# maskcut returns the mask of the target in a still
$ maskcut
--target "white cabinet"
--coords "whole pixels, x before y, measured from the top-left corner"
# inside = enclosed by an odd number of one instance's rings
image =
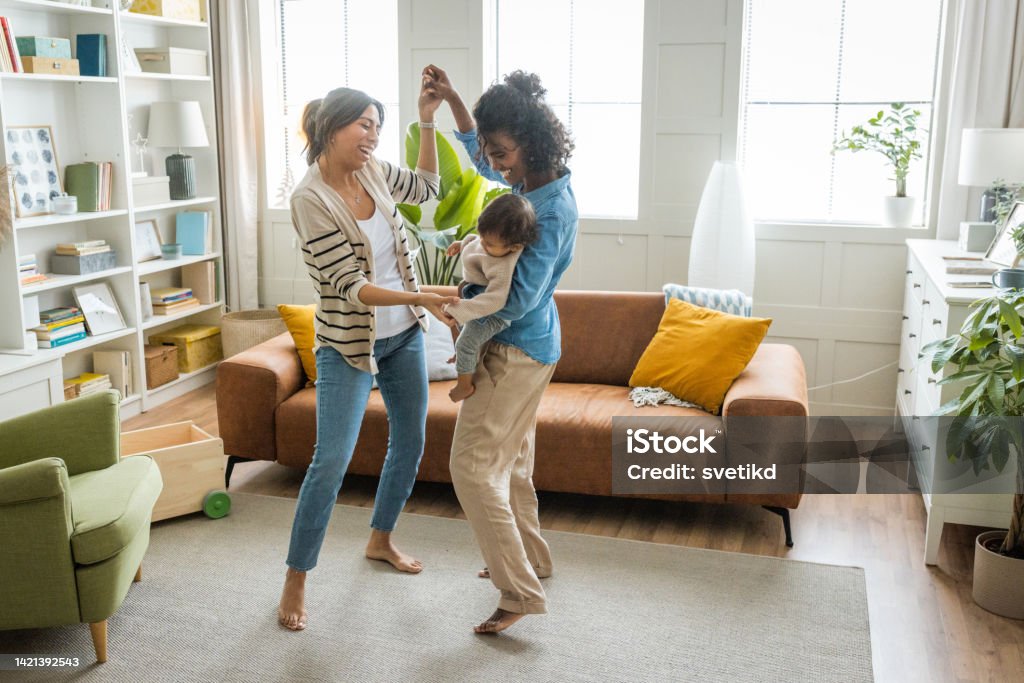
[[[925,564],[936,564],[944,522],[1005,528],[1010,518],[1012,494],[932,494],[930,484],[938,474],[950,479],[969,465],[965,463],[951,463],[940,457],[936,446],[943,437],[937,420],[931,418],[941,405],[958,396],[958,386],[936,384],[943,374],[932,373],[929,362],[918,359],[918,353],[925,344],[957,333],[968,315],[970,302],[996,293],[991,287],[965,289],[950,287],[949,282],[986,280],[984,275],[950,275],[945,272],[944,256],[979,256],[960,251],[954,241],[907,240],[908,249],[896,408],[907,435],[916,474],[928,515],[925,549]],[[1003,476],[1012,481],[1013,472],[1005,472]]]
[[[119,11],[118,0],[95,0],[92,7],[37,0],[0,0],[0,16],[7,17],[16,36],[68,37],[74,50],[78,34],[104,34],[107,42],[107,76],[99,77],[0,72],[0,131],[19,126],[50,126],[62,184],[66,165],[88,161],[113,163],[110,210],[66,215],[48,214],[14,218],[12,232],[0,247],[0,350],[23,348],[25,327],[22,302],[27,297],[37,297],[39,310],[74,304],[73,286],[88,283],[106,283],[114,294],[127,328],[36,353],[41,363],[56,359],[64,380],[92,370],[92,350],[115,349],[131,351],[134,392],[123,400],[122,414],[127,415],[160,403],[214,378],[214,365],[153,390],[146,389],[143,347],[150,335],[184,323],[218,324],[224,306],[215,101],[212,77],[132,72],[122,48],[181,48],[205,52],[210,75],[211,37],[209,23],[168,19]],[[143,206],[132,197],[132,173],[143,170],[152,175],[165,175],[164,158],[178,149],[147,149],[143,161],[133,141],[147,134],[150,103],[169,100],[199,102],[210,146],[183,150],[195,159],[197,196],[193,199]],[[213,240],[209,253],[180,260],[139,261],[140,245],[136,243],[136,222],[155,220],[164,242],[175,242],[175,216],[181,211],[210,211]],[[148,282],[152,288],[182,286],[182,265],[197,261],[213,262],[217,276],[218,299],[175,315],[143,319],[139,282]],[[117,252],[113,268],[78,276],[58,275],[39,283],[23,286],[18,271],[19,257],[34,255],[41,271],[50,273],[50,259],[57,243],[103,239]],[[7,135],[0,137],[0,154],[8,158]],[[0,420],[11,415],[3,408]]]

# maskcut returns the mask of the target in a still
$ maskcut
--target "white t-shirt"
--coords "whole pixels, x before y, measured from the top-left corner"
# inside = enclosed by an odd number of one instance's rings
[[[375,286],[398,291],[405,291],[398,265],[395,236],[391,226],[382,212],[378,208],[370,219],[357,221],[359,226],[369,239],[373,257],[375,271],[369,279]],[[374,308],[376,339],[383,339],[403,332],[416,323],[416,318],[410,306],[379,306]]]

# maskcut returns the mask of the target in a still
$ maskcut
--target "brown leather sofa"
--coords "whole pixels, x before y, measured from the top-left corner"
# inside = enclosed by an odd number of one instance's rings
[[[538,490],[597,495],[612,495],[611,417],[710,416],[700,410],[664,405],[635,408],[628,399],[628,381],[637,362],[656,331],[665,307],[661,293],[619,293],[584,291],[558,291],[555,295],[562,327],[562,357],[538,410],[534,483]],[[229,458],[228,478],[235,463],[248,460],[268,460],[303,469],[311,462],[315,440],[315,387],[308,386],[291,337],[288,332],[221,362],[217,376],[217,404],[220,434]],[[797,351],[789,345],[763,343],[725,396],[722,416],[779,416],[804,417],[809,413],[804,365]],[[418,478],[425,481],[450,482],[448,460],[458,408],[447,396],[452,382],[431,382],[425,451]],[[379,475],[385,453],[387,436],[386,414],[379,391],[373,389],[349,473]],[[799,506],[801,493],[731,494],[727,492],[696,495],[653,495],[644,497],[706,502],[759,504],[783,517],[788,545],[792,545],[788,510]],[[699,349],[682,349],[680,353],[699,353]],[[445,293],[453,289],[425,288]]]

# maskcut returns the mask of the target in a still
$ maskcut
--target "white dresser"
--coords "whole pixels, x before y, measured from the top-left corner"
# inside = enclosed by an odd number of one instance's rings
[[[918,359],[918,351],[928,343],[956,333],[968,315],[970,302],[996,293],[991,287],[965,289],[950,287],[949,282],[989,280],[986,275],[951,275],[946,273],[943,256],[980,256],[959,249],[954,241],[907,240],[908,251],[898,376],[896,410],[908,438],[918,483],[921,489],[928,516],[925,547],[925,564],[936,564],[943,525],[947,522],[1001,528],[1007,528],[1012,508],[1012,494],[931,494],[931,483],[937,475],[954,480],[960,472],[966,475],[969,465],[963,462],[951,463],[939,455],[936,445],[945,435],[940,433],[938,420],[930,419],[941,405],[959,395],[957,385],[936,385],[943,373],[934,374],[927,359]],[[1002,476],[1013,482],[1014,471],[1007,471]]]
[[[39,353],[27,356],[8,354],[0,354],[0,422],[35,410],[60,403],[64,401],[61,357],[48,353]]]

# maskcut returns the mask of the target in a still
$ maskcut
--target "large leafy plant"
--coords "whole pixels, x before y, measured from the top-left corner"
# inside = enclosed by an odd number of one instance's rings
[[[896,185],[896,197],[906,197],[906,180],[912,160],[921,158],[921,133],[926,132],[916,126],[921,111],[909,108],[903,103],[891,103],[888,113],[881,110],[864,125],[854,126],[848,136],[844,132],[840,140],[834,143],[833,151],[849,150],[855,152],[866,150],[878,152],[886,158],[894,170]]]
[[[921,351],[921,356],[930,358],[932,371],[936,373],[951,365],[954,371],[939,381],[940,385],[962,382],[963,388],[959,396],[939,408],[940,415],[954,415],[947,432],[946,451],[951,461],[964,460],[971,462],[975,474],[992,469],[1002,473],[1014,456],[1017,468],[1017,483],[1009,529],[999,552],[1024,560],[1024,436],[1021,431],[1024,399],[1024,290],[1005,290],[996,295],[976,302],[958,334],[927,344]]]
[[[418,279],[421,284],[434,285],[449,285],[458,283],[457,267],[461,256],[448,256],[446,252],[451,244],[475,232],[479,217],[487,203],[500,193],[508,192],[507,188],[491,188],[489,181],[472,168],[463,169],[455,151],[439,131],[435,133],[441,180],[437,203],[429,226],[424,224],[422,208],[417,205],[399,204],[398,209],[403,215],[407,227],[419,243],[415,258]],[[416,122],[408,127],[405,141],[406,165],[415,169],[420,147],[420,128]]]

